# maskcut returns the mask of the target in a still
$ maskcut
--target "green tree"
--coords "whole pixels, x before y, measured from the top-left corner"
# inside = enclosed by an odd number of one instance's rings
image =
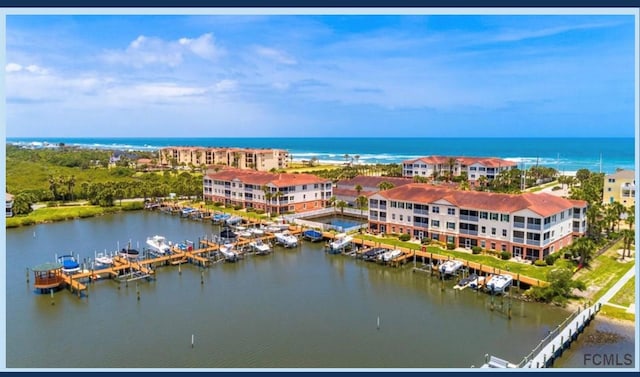
[[[367,207],[368,203],[368,199],[366,196],[362,195],[361,195],[356,198],[356,203],[357,207],[361,210],[361,216],[363,216],[363,210]]]
[[[563,267],[551,269],[547,274],[547,279],[549,285],[542,287],[533,287],[526,293],[538,301],[551,302],[566,303],[567,299],[572,296],[573,289],[577,289],[581,291],[586,289],[584,282],[575,280],[572,279],[573,272],[570,269]]]
[[[361,192],[362,192],[363,188],[360,184],[356,184],[354,188],[357,193],[357,196],[360,196]]]
[[[621,231],[623,242],[623,249],[622,258],[626,257],[624,256],[631,257],[631,244],[634,242],[635,238],[635,230],[633,229],[624,229]]]
[[[271,217],[270,212],[271,207],[270,203],[273,197],[273,194],[268,186],[264,185],[263,187],[262,185],[262,191],[264,192],[265,204],[267,211],[267,215],[269,219]]]
[[[395,187],[396,186],[392,183],[388,181],[382,181],[378,186],[379,190],[382,191],[391,189]]]
[[[592,258],[596,248],[596,244],[592,240],[587,237],[581,237],[574,240],[570,246],[570,250],[575,257],[580,257],[579,265],[583,266],[587,266]]]
[[[13,213],[17,215],[29,214],[32,210],[31,205],[36,202],[33,194],[22,192],[14,196],[13,207]]]
[[[413,177],[413,182],[416,183],[427,183],[427,178],[423,176],[416,175],[414,176]]]
[[[344,208],[347,207],[347,203],[345,201],[341,200],[340,200],[336,203],[336,207],[340,209],[342,216],[344,213]]]

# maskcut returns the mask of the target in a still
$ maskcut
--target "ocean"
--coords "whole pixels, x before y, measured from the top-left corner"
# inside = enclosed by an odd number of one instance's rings
[[[498,157],[517,162],[520,168],[526,168],[537,165],[552,167],[565,174],[570,174],[580,169],[587,169],[594,172],[612,173],[619,169],[635,169],[635,138],[368,138],[167,138],[151,138],[6,138],[7,143],[40,147],[46,143],[93,148],[152,151],[166,146],[189,146],[267,148],[287,149],[291,154],[294,161],[309,160],[315,157],[322,163],[342,163],[358,155],[358,162],[363,164],[380,163],[398,163],[407,160],[430,155]]]

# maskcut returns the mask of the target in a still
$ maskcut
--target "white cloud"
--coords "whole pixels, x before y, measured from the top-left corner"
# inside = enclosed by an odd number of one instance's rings
[[[152,37],[141,35],[131,42],[125,50],[118,50],[106,52],[103,57],[108,63],[129,65],[138,68],[151,65],[162,65],[171,67],[175,67],[181,64],[190,55],[194,55],[207,60],[215,60],[225,52],[215,44],[211,33],[206,33],[194,39],[182,38],[176,41],[167,41],[160,38]]]
[[[259,55],[270,59],[282,64],[289,65],[294,65],[298,63],[294,58],[290,56],[285,52],[271,48],[260,46],[256,47],[256,51]]]
[[[8,63],[5,68],[5,71],[8,72],[18,72],[22,70],[22,66],[20,64],[14,63]]]
[[[233,80],[225,79],[223,79],[215,84],[215,91],[218,92],[227,92],[236,90],[237,86],[237,82]]]

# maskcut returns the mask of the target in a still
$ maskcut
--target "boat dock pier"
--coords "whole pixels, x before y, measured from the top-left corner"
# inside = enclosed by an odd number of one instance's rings
[[[599,311],[603,303],[599,302],[593,305],[577,311],[570,316],[555,329],[548,334],[519,364],[514,364],[494,356],[485,355],[485,363],[481,368],[530,368],[534,369],[551,367],[556,359],[562,355],[565,349],[569,348],[572,342],[576,340]]]

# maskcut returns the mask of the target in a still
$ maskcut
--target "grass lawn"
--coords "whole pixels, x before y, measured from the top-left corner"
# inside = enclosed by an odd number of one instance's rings
[[[635,315],[632,313],[628,313],[623,309],[607,305],[603,305],[598,315],[603,315],[607,317],[617,319],[631,321],[635,321]]]
[[[610,301],[611,303],[623,306],[628,306],[635,302],[635,278],[631,278],[621,289]]]
[[[57,207],[47,207],[38,209],[25,216],[17,216],[6,219],[6,227],[8,228],[39,223],[51,222],[90,217],[107,213],[117,212],[123,210],[143,209],[143,202],[124,202],[121,207],[119,204],[112,207],[104,207],[88,205],[63,206]]]
[[[629,269],[634,268],[635,264],[630,262],[624,263],[618,261],[619,257],[617,250],[622,248],[622,241],[614,244],[611,248],[591,262],[590,266],[579,271],[573,277],[586,283],[587,288],[586,295],[593,303],[597,300],[621,278]]]

